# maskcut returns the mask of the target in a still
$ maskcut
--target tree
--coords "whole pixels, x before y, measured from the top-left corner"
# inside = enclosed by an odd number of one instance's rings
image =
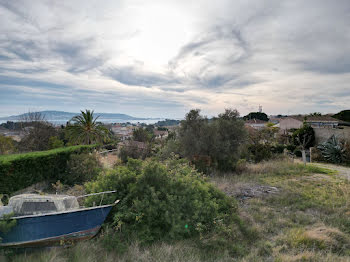
[[[260,112],[252,112],[247,115],[243,117],[244,120],[257,119],[264,121],[268,121],[269,120],[268,116],[264,113]]]
[[[179,140],[182,150],[182,154],[186,157],[191,158],[195,155],[200,155],[208,153],[205,147],[205,143],[203,143],[204,137],[210,135],[204,130],[207,130],[208,123],[208,119],[200,115],[200,109],[192,109],[186,116],[185,120],[181,122],[181,126],[179,130]]]
[[[273,146],[276,142],[276,140],[275,136],[278,131],[278,129],[273,127],[274,126],[268,126],[264,128],[259,130],[252,128],[248,128],[248,132],[249,144],[248,149],[251,155],[251,156],[255,162],[259,162],[263,160],[266,160],[272,157],[273,150]]]
[[[236,110],[226,109],[224,113],[220,114],[209,122],[207,118],[200,115],[200,110],[196,109],[197,110],[192,110],[186,115],[186,119],[182,122],[179,131],[178,141],[181,149],[182,155],[194,161],[205,162],[205,164],[215,165],[222,170],[229,170],[233,168],[234,161],[237,160],[240,146],[244,141],[246,137],[246,134],[243,121],[238,118],[239,114]]]
[[[152,140],[153,134],[149,131],[148,130],[141,127],[133,131],[133,140],[141,142],[150,142]]]
[[[86,110],[81,112],[81,114],[74,117],[70,120],[66,128],[67,136],[75,143],[80,144],[86,144],[101,143],[111,135],[108,129],[104,127],[102,123],[97,122],[98,117],[94,117],[94,111]]]
[[[213,129],[212,133],[215,138],[214,143],[214,149],[215,155],[212,155],[213,160],[218,163],[219,169],[226,170],[232,169],[234,163],[238,158],[239,149],[246,139],[246,131],[244,127],[244,122],[239,119],[239,114],[237,110],[229,109],[225,109],[224,113],[218,115],[218,117],[213,119]]]
[[[315,113],[310,113],[309,116],[321,116],[323,115],[319,112],[313,112]]]
[[[350,122],[350,110],[344,110],[342,111],[341,111],[338,113],[332,116],[335,118],[343,121],[345,121]]]
[[[305,123],[304,123],[303,127],[298,129],[295,131],[294,132],[292,136],[294,144],[300,147],[302,151],[302,156],[304,164],[306,164],[306,149],[308,149],[314,145],[315,141],[315,133],[312,127],[309,125]]]
[[[44,121],[39,121],[37,122],[31,122],[25,123],[29,125],[23,128],[23,129],[26,134],[23,139],[19,142],[19,147],[21,151],[41,151],[50,149],[50,138],[57,135],[58,132],[53,125],[49,123]]]
[[[8,154],[13,152],[15,148],[14,145],[14,140],[9,137],[4,136],[0,135],[0,154]]]

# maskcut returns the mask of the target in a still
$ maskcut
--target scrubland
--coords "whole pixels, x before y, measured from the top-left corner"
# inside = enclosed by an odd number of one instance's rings
[[[108,228],[104,228],[98,236],[91,240],[79,243],[71,247],[34,251],[27,251],[20,254],[9,254],[8,260],[17,262],[57,261],[82,261],[86,262],[103,261],[271,261],[350,261],[350,182],[335,170],[312,164],[304,165],[300,163],[294,163],[288,160],[274,160],[257,164],[249,164],[243,168],[239,175],[229,173],[206,177],[210,182],[226,194],[238,201],[238,214],[242,221],[249,226],[254,233],[244,245],[233,254],[229,249],[220,249],[215,246],[205,245],[207,239],[199,237],[182,240],[159,241],[151,244],[143,244],[135,240],[131,240],[126,244],[111,236]],[[215,234],[210,237],[216,238]],[[237,242],[241,241],[238,237]]]

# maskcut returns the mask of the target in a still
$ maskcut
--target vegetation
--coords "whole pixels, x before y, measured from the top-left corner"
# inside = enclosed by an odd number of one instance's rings
[[[207,118],[200,115],[200,110],[192,110],[186,115],[186,119],[182,122],[179,131],[178,140],[180,148],[179,150],[182,156],[186,157],[193,161],[196,166],[199,170],[206,171],[205,167],[210,166],[215,167],[222,171],[233,170],[236,162],[239,158],[239,148],[245,142],[246,132],[244,126],[244,122],[238,118],[240,114],[235,110],[228,109],[223,113],[209,121]]]
[[[313,146],[314,146],[315,142],[315,133],[313,129],[310,125],[306,124],[304,124],[303,127],[300,128],[293,132],[292,138],[293,140],[294,145],[299,146],[303,149],[308,149]]]
[[[38,122],[33,121],[33,122],[26,122],[27,127],[24,130],[25,136],[19,143],[19,149],[21,152],[36,151],[42,151],[50,149],[50,138],[58,135],[58,132],[53,125],[47,122],[43,121]]]
[[[13,213],[9,213],[11,214],[6,214],[1,217],[0,223],[0,237],[3,234],[7,233],[8,232],[15,226],[16,226],[17,222],[15,219],[10,219],[13,217]],[[2,239],[0,238],[0,244]]]
[[[313,112],[315,113],[310,113],[309,116],[322,116],[322,113],[318,112]]]
[[[278,130],[276,128],[269,126],[271,127],[266,127],[258,130],[253,128],[248,128],[248,139],[247,152],[245,158],[250,159],[256,163],[272,158],[274,152],[283,153],[276,150],[277,146],[275,136]]]
[[[8,137],[7,137],[0,135],[0,155],[12,153],[15,151],[14,140],[12,138]]]
[[[63,141],[56,136],[52,136],[51,138],[50,136],[49,143],[49,147],[50,149],[54,149],[62,147],[64,147],[64,141]]]
[[[82,153],[80,154],[72,154],[69,159],[67,163],[67,169],[66,174],[63,180],[67,185],[81,184],[88,181],[94,180],[102,170],[102,166],[98,159],[96,153]]]
[[[57,189],[63,188],[62,182],[71,186],[84,183],[87,193],[116,190],[117,194],[104,196],[102,204],[110,204],[117,198],[121,200],[108,217],[99,236],[93,240],[81,243],[69,249],[53,250],[26,255],[14,255],[10,261],[217,261],[346,261],[350,255],[349,219],[350,207],[349,202],[350,182],[334,171],[312,164],[293,163],[279,155],[285,150],[305,150],[314,144],[314,129],[306,125],[294,132],[288,143],[278,137],[277,129],[271,126],[258,130],[245,127],[236,110],[228,110],[211,119],[201,115],[199,110],[191,110],[176,132],[171,133],[166,139],[160,141],[153,139],[154,125],[145,125],[135,131],[132,140],[123,141],[126,146],[120,150],[120,158],[106,168],[102,167],[98,160],[103,157],[89,152],[94,146],[83,146],[62,148],[62,133],[50,137],[48,144],[54,150],[23,155],[0,155],[0,192],[11,192],[45,179],[57,183],[53,186]],[[71,142],[88,144],[105,140],[104,131],[100,134],[92,130],[99,125],[91,112],[87,110],[66,128]],[[350,155],[349,144],[338,140],[334,137],[319,148],[326,158],[335,163],[346,162]],[[86,205],[90,206],[101,201],[101,196],[92,196],[86,199]],[[210,178],[204,176],[200,171],[210,173]],[[226,172],[210,172],[217,170]]]
[[[324,159],[329,162],[338,164],[348,162],[350,159],[348,159],[347,145],[346,145],[345,141],[340,141],[337,137],[333,135],[325,142],[321,144],[317,147],[321,152]]]
[[[152,131],[146,129],[141,127],[133,131],[133,139],[134,141],[143,142],[151,142],[152,138],[153,140],[153,136],[154,136]]]
[[[344,110],[342,111],[341,111],[338,113],[334,115],[333,116],[333,117],[338,119],[341,120],[348,122],[350,122],[350,110]]]
[[[104,127],[102,123],[97,122],[98,117],[94,117],[94,111],[86,110],[85,112],[81,110],[81,115],[78,115],[72,118],[66,128],[67,135],[72,142],[74,143],[91,145],[89,144],[101,143],[108,138],[110,134],[108,130]]]
[[[223,192],[240,200],[238,208],[234,212],[254,227],[254,231],[249,230],[243,234],[236,228],[232,230],[233,225],[237,226],[240,222],[230,222],[224,226],[214,230],[216,233],[195,232],[194,236],[184,239],[164,240],[163,236],[169,237],[169,233],[177,227],[165,227],[165,235],[161,235],[163,240],[154,242],[150,245],[146,245],[130,235],[126,237],[123,231],[135,233],[126,229],[130,224],[123,223],[105,227],[99,237],[67,249],[54,249],[12,256],[11,261],[92,261],[191,261],[304,261],[348,261],[350,248],[349,229],[349,198],[350,182],[331,170],[314,165],[305,165],[284,161],[270,161],[257,164],[248,164],[240,176],[230,175],[210,178],[215,192],[217,187]],[[161,201],[148,203],[148,201],[157,199],[156,196],[170,196],[170,192],[163,192],[159,186],[155,186],[161,179],[152,182],[154,177],[144,173],[149,168],[172,170],[171,161],[160,165],[156,163],[131,160],[127,166],[120,167],[105,176],[105,182],[102,175],[93,183],[105,185],[111,182],[122,186],[118,189],[125,197],[132,196],[138,209],[126,208],[127,200],[114,210],[114,214],[111,218],[111,223],[128,217],[138,229],[137,218],[146,228],[150,225],[157,227],[158,218],[146,222],[146,216],[154,214],[150,210],[150,203],[161,209]],[[141,201],[146,205],[142,210],[147,210],[144,216],[142,212],[127,216],[128,209],[132,212],[141,210]],[[260,186],[276,187],[275,191],[271,193],[263,190],[258,195]],[[179,173],[183,172],[180,163],[176,162],[173,166]],[[147,194],[146,200],[135,195],[143,192]],[[190,172],[195,178],[199,175],[192,168]],[[176,179],[170,178],[171,182],[166,182],[166,188]],[[150,188],[154,188],[153,195],[147,192]],[[171,187],[172,192],[176,192],[178,187]],[[145,184],[142,188],[138,179]],[[220,197],[215,200],[225,199],[228,197]],[[193,184],[187,187],[187,182],[184,188],[191,188]],[[164,217],[167,212],[160,212]],[[248,195],[247,191],[256,193]],[[159,221],[165,222],[162,216]],[[141,232],[146,229],[140,226]]]
[[[268,121],[269,119],[267,115],[265,113],[261,112],[252,112],[247,115],[243,117],[244,120],[257,119],[264,121]]]
[[[141,243],[151,243],[155,241],[184,239],[192,237],[209,238],[208,234],[217,234],[227,242],[225,246],[233,245],[231,251],[235,253],[238,244],[234,241],[245,241],[241,231],[246,229],[242,222],[237,215],[237,203],[207,182],[192,168],[178,160],[170,160],[163,164],[152,161],[142,162],[138,160],[129,160],[127,166],[119,166],[115,169],[101,174],[96,181],[90,182],[86,185],[87,192],[97,192],[109,190],[117,190],[117,197],[122,200],[114,211],[112,224],[116,229],[115,234],[119,234],[119,239],[125,239],[132,235]],[[90,197],[87,201],[87,205],[97,201],[99,197]],[[103,200],[109,203],[114,200],[112,196]],[[223,232],[224,227],[227,232]]]
[[[161,127],[168,126],[172,126],[179,125],[181,121],[180,120],[176,120],[166,119],[167,120],[159,121],[154,125]]]
[[[91,145],[89,146],[75,146],[51,150],[12,155],[4,155],[0,156],[0,192],[8,194],[36,183],[46,180],[55,182],[60,179],[65,184],[67,177],[67,165],[68,161],[72,155],[91,150],[96,146]]]
[[[246,257],[241,261],[348,261],[350,244],[349,231],[349,221],[348,217],[349,207],[348,203],[349,199],[350,182],[333,171],[314,165],[295,164],[286,160],[282,161],[271,161],[248,166],[241,176],[214,177],[213,181],[220,189],[239,198],[244,199],[241,208],[246,220],[250,220],[257,229],[262,239],[256,242]],[[276,191],[269,193],[264,192],[264,188],[259,195],[259,186],[275,187]],[[257,193],[249,194],[243,193],[250,189]]]

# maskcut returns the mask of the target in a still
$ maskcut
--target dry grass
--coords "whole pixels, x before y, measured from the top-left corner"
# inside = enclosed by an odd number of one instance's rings
[[[10,261],[15,262],[42,262],[46,261],[55,262],[114,262],[161,262],[180,262],[184,261],[193,262],[199,262],[204,260],[200,250],[197,248],[192,247],[185,242],[178,242],[174,244],[160,243],[143,249],[138,243],[131,244],[124,253],[118,255],[118,252],[108,251],[97,241],[91,241],[89,242],[82,242],[72,248],[66,249],[59,248],[48,251],[44,251],[16,256]],[[220,261],[232,261],[228,255],[227,257],[221,257]],[[219,261],[219,260],[212,259],[209,261]]]
[[[104,168],[109,169],[109,168],[113,168],[118,161],[120,161],[117,155],[118,154],[114,154],[108,153],[109,154],[99,155],[99,160],[101,164],[102,164]]]
[[[213,178],[213,183],[226,192],[237,192],[242,188],[249,186],[255,187],[260,186],[272,186],[278,188],[278,193],[264,195],[247,199],[241,203],[240,213],[255,226],[263,239],[259,243],[269,243],[273,248],[268,252],[262,252],[267,248],[259,247],[258,243],[251,249],[251,253],[241,260],[244,261],[350,261],[350,242],[349,238],[350,228],[350,221],[349,217],[350,211],[350,183],[334,171],[312,165],[303,166],[303,164],[286,161],[272,161],[264,163],[248,165],[246,171],[240,176],[227,175]]]

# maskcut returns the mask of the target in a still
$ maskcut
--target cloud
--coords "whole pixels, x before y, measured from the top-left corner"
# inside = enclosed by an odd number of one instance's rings
[[[136,66],[122,66],[120,67],[113,67],[102,70],[102,74],[103,74],[117,81],[126,85],[150,87],[155,86],[161,86],[171,84],[176,84],[179,82],[173,78],[169,75],[163,75],[159,73],[149,72],[141,69]]]
[[[236,108],[244,114],[257,109],[260,103],[269,114],[315,112],[334,112],[348,107],[350,72],[350,4],[348,0],[330,1],[301,1],[221,0],[214,2],[207,0],[192,2],[182,0],[145,2],[140,0],[116,1],[79,0],[75,1],[12,1],[0,0],[0,107],[2,114],[23,112],[24,108],[62,109],[70,111],[91,107],[97,111],[119,112],[143,116],[182,117],[189,108],[200,107],[205,115],[214,115],[229,107]]]

